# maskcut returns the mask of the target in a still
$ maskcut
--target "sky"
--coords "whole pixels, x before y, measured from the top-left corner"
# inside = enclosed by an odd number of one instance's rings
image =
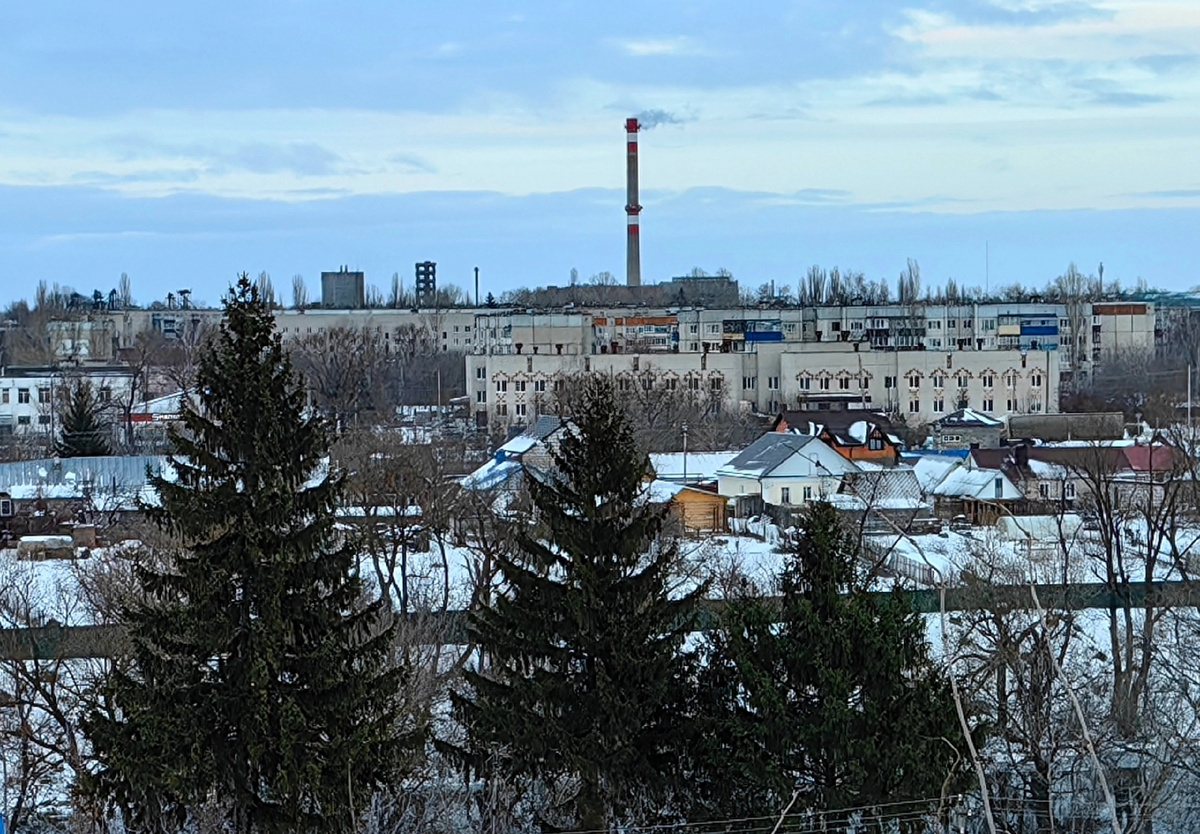
[[[570,271],[624,275],[624,118],[639,113],[652,127],[641,135],[643,277],[649,283],[700,268],[728,268],[745,285],[793,285],[812,263],[892,278],[914,257],[927,283],[951,277],[966,285],[1044,284],[1072,263],[1110,279],[1182,290],[1200,283],[1200,8],[1190,0],[917,0],[913,2],[566,2],[323,2],[95,3],[0,3],[0,300],[31,296],[37,280],[108,292],[128,272],[136,301],[148,303],[182,287],[213,303],[238,273],[268,271],[280,289],[301,273],[315,292],[321,271],[348,265],[385,290],[394,271],[411,283],[415,261],[437,261],[439,281],[469,286],[479,266],[483,292],[567,283]]]

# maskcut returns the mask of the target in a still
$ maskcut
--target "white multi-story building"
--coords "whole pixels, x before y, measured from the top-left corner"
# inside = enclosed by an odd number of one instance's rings
[[[819,410],[865,408],[893,411],[914,424],[930,422],[966,406],[997,417],[1015,413],[1037,413],[1058,411],[1059,359],[1057,351],[1006,349],[955,352],[872,350],[868,344],[840,343],[791,344],[780,342],[757,345],[754,351],[639,353],[484,353],[467,355],[467,382],[478,422],[525,422],[554,407],[554,394],[569,376],[596,372],[614,377],[618,387],[667,392],[684,391],[726,407],[773,413],[783,409]]]
[[[57,409],[61,404],[61,391],[73,378],[82,377],[89,381],[101,406],[110,405],[115,410],[120,402],[128,400],[132,378],[130,370],[120,367],[97,367],[84,370],[62,371],[50,368],[6,369],[0,379],[0,434],[19,435],[38,433],[51,434],[57,431]]]

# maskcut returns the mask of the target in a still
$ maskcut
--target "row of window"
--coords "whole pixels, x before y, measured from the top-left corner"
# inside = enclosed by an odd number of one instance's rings
[[[1004,386],[1015,389],[1019,375],[1014,372],[1009,372],[1003,375]],[[933,389],[941,389],[945,387],[947,377],[940,374],[932,374],[931,379]],[[917,374],[910,374],[906,379],[909,389],[919,389],[921,385],[921,376]],[[1029,377],[1030,386],[1034,388],[1041,388],[1043,381],[1042,373],[1034,372]],[[990,374],[983,374],[980,378],[983,388],[989,389],[994,387],[994,376]],[[884,389],[893,389],[897,387],[897,378],[893,376],[884,376]],[[968,387],[969,379],[967,375],[959,374],[956,381],[959,388],[964,389]]]
[[[17,388],[17,402],[20,404],[27,404],[31,403],[32,389],[28,388]],[[50,388],[46,387],[38,387],[38,403],[50,403]],[[11,388],[0,389],[0,402],[8,405],[11,401]]]
[[[947,413],[946,399],[938,397],[932,401],[932,413]],[[984,412],[995,412],[995,400],[989,396],[980,401],[980,410]],[[1010,398],[1005,401],[1007,412],[1019,412],[1021,405],[1019,399]],[[908,413],[916,414],[921,412],[921,400],[911,398],[908,402]],[[1035,399],[1028,402],[1028,411],[1032,413],[1040,413],[1042,409],[1042,404],[1040,400]],[[964,399],[958,402],[958,408],[969,408],[969,401]],[[948,443],[952,439],[962,439],[955,436],[945,435],[942,439]]]

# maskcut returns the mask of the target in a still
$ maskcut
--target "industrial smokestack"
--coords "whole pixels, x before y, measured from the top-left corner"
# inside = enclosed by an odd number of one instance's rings
[[[627,286],[634,287],[641,285],[640,258],[639,215],[642,208],[638,201],[638,139],[639,123],[637,118],[626,119],[627,142]]]

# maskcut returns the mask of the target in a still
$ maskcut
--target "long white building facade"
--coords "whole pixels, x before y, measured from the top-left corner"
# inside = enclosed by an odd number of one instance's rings
[[[638,387],[641,391],[688,392],[699,398],[719,401],[721,407],[775,413],[781,410],[880,409],[894,412],[914,425],[930,422],[966,406],[994,416],[1058,411],[1059,353],[1047,350],[1001,349],[975,352],[891,351],[846,343],[787,345],[782,343],[750,351],[706,353],[537,353],[471,354],[466,357],[469,394],[479,423],[521,423],[554,409],[554,394],[568,377],[595,372],[611,376],[620,388]]]

